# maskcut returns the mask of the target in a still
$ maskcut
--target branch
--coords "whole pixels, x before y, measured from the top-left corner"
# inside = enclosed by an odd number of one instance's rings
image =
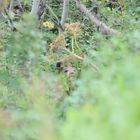
[[[108,26],[103,22],[96,18],[96,17],[86,8],[87,7],[80,3],[80,0],[79,0],[75,0],[77,6],[80,10],[80,11],[86,15],[96,26],[101,28],[103,31],[101,32],[113,35],[116,35],[121,34],[119,32],[113,29]]]

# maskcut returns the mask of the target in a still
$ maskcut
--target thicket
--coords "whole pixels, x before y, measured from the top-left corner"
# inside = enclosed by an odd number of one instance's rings
[[[81,0],[81,2],[91,11],[93,15],[98,11],[97,17],[111,28],[118,32],[114,35],[104,31],[99,27],[95,26],[92,21],[77,8],[75,2],[71,0],[69,6],[69,15],[65,23],[65,30],[61,32],[55,18],[50,11],[48,6],[45,10],[46,12],[42,20],[31,14],[32,5],[31,1],[23,0],[19,4],[17,0],[13,5],[13,8],[9,10],[6,2],[0,3],[1,8],[0,15],[0,140],[91,140],[139,140],[140,138],[140,57],[140,5],[139,0],[104,0],[93,3],[89,0]],[[61,18],[63,0],[50,0],[49,5],[58,18]]]

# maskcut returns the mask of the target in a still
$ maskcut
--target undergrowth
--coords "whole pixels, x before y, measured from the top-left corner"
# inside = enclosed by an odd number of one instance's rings
[[[28,13],[24,13],[19,19],[13,20],[17,31],[10,31],[6,18],[2,16],[0,23],[0,140],[85,140],[121,140],[125,139],[130,140],[139,140],[140,136],[140,110],[139,112],[140,88],[139,84],[140,82],[140,42],[139,13],[138,1],[131,3],[127,2],[126,5],[119,3],[124,10],[120,11],[114,6],[112,11],[105,4],[110,1],[98,1],[101,8],[101,18],[115,28],[123,32],[118,36],[113,36],[102,34],[86,17],[83,20],[79,14],[70,12],[70,18],[65,26],[65,31],[59,34],[58,30],[47,14],[45,24],[40,24],[35,17],[31,17]],[[60,10],[57,1],[52,1],[55,11],[59,16]],[[71,5],[70,9],[76,11],[74,5]],[[91,2],[83,1],[89,7]],[[29,3],[26,4],[30,7]]]

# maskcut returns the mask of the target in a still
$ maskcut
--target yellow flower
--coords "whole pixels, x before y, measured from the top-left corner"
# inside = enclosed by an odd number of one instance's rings
[[[54,24],[53,22],[49,21],[45,21],[44,23],[43,21],[43,25],[45,28],[52,29],[53,29],[55,25]]]

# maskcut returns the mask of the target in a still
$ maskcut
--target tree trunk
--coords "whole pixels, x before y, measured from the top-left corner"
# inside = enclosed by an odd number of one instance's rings
[[[9,10],[12,10],[13,9],[14,1],[15,0],[10,0]]]
[[[33,6],[32,4],[31,14],[38,16],[39,6],[39,5],[41,1],[42,0],[33,0]]]
[[[61,25],[64,30],[64,26],[66,19],[67,21],[68,16],[69,6],[69,0],[63,0],[63,8],[61,20]]]

